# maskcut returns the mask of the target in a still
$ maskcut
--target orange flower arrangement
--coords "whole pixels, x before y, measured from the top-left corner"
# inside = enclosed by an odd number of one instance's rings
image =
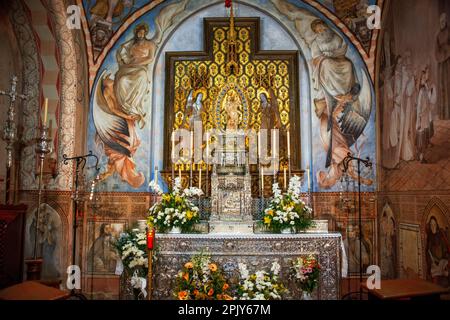
[[[174,290],[174,296],[180,300],[233,300],[230,291],[230,286],[225,279],[218,265],[210,260],[210,256],[202,253],[194,256],[191,260],[184,264],[176,279],[176,286]]]
[[[216,272],[217,270],[217,265],[213,263],[211,263],[210,265],[209,263],[209,268],[212,272]]]
[[[181,300],[187,300],[188,295],[187,291],[180,291],[178,294],[178,299]]]

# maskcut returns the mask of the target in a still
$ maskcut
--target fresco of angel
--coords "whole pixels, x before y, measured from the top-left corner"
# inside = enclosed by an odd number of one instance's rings
[[[311,51],[312,58],[309,62],[312,73],[314,94],[314,106],[315,112],[320,121],[320,135],[326,156],[325,168],[328,170],[316,172],[318,183],[321,188],[328,189],[334,186],[341,178],[343,166],[343,160],[349,153],[354,154],[351,147],[358,151],[362,148],[356,143],[361,136],[369,120],[372,108],[370,87],[368,77],[363,71],[362,80],[358,79],[353,62],[346,56],[348,47],[344,39],[330,28],[326,23],[310,13],[285,1],[279,0],[271,0],[275,7],[290,20],[294,22],[295,27],[299,34]],[[356,171],[351,166],[348,173],[352,178],[357,179]],[[362,184],[372,185],[372,180],[362,178]]]
[[[136,131],[136,125],[143,129],[145,125],[145,120],[147,115],[145,103],[151,84],[148,73],[149,65],[154,62],[156,51],[162,39],[162,34],[172,23],[174,17],[184,10],[187,0],[169,5],[161,10],[155,21],[155,31],[151,39],[147,38],[149,31],[149,26],[145,23],[138,24],[134,29],[134,38],[120,45],[116,53],[118,69],[113,78],[106,70],[101,75],[94,90],[93,119],[97,135],[96,141],[103,146],[104,152],[108,159],[107,170],[99,177],[103,180],[116,173],[133,188],[138,188],[143,185],[145,178],[142,172],[138,172],[133,157],[141,143]]]

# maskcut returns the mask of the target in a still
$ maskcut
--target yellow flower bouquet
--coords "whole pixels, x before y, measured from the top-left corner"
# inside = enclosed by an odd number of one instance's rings
[[[264,211],[262,222],[267,229],[277,232],[284,232],[285,230],[298,232],[299,231],[303,231],[311,227],[314,223],[311,217],[312,209],[306,205],[304,201],[300,197],[300,177],[295,176],[290,180],[288,191],[283,195],[277,183],[273,184],[273,190],[274,196],[268,206]]]
[[[152,206],[149,210],[147,221],[150,226],[155,226],[159,232],[165,232],[174,228],[180,228],[182,231],[187,232],[191,231],[194,225],[200,221],[199,208],[193,204],[190,198],[202,195],[202,190],[195,188],[189,188],[181,191],[181,184],[179,178],[176,178],[174,188],[169,193],[161,194],[161,200]]]

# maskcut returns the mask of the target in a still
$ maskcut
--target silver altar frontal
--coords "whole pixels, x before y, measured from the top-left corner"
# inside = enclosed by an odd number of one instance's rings
[[[263,269],[268,271],[275,260],[281,265],[280,278],[289,291],[285,299],[300,299],[301,294],[295,284],[289,278],[288,274],[291,261],[297,257],[311,254],[317,257],[321,266],[321,272],[318,287],[313,293],[313,298],[323,300],[334,300],[340,298],[341,246],[341,235],[337,233],[306,233],[304,234],[253,234],[249,235],[215,234],[156,234],[156,241],[159,247],[156,257],[154,273],[154,289],[152,298],[166,300],[175,298],[172,294],[176,276],[186,262],[190,260],[192,256],[202,251],[211,254],[212,260],[221,266],[232,284],[236,284],[239,280],[238,264],[244,262],[251,273]]]

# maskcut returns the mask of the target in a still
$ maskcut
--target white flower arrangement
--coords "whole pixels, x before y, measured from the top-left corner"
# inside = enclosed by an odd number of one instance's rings
[[[274,195],[268,207],[264,210],[263,223],[268,229],[275,231],[281,231],[282,229],[289,228],[299,231],[304,230],[312,226],[313,222],[311,218],[312,209],[308,206],[305,203],[301,198],[300,190],[301,186],[301,179],[297,176],[293,176],[289,183],[288,191],[284,194],[281,191],[277,183],[273,184],[272,188]]]
[[[163,194],[163,190],[162,189],[159,185],[155,180],[153,180],[149,183],[148,187],[155,193],[159,195],[161,195]]]
[[[135,229],[129,232],[122,233],[116,242],[115,245],[118,251],[123,264],[130,274],[135,273],[144,276],[146,275],[148,266],[148,259],[146,245],[146,233]]]
[[[163,232],[174,227],[179,227],[185,231],[189,231],[193,226],[193,225],[199,221],[199,208],[192,203],[189,198],[203,195],[202,190],[194,187],[181,190],[181,182],[178,176],[175,180],[174,186],[172,191],[162,195],[161,200],[152,206],[149,211],[148,221],[149,225],[156,226],[159,231]]]
[[[267,272],[263,270],[256,271],[254,274],[250,274],[245,264],[241,263],[238,265],[241,278],[238,290],[240,300],[278,300],[282,299],[282,295],[288,290],[279,282],[278,276],[281,268],[277,261],[272,264],[270,272]]]

